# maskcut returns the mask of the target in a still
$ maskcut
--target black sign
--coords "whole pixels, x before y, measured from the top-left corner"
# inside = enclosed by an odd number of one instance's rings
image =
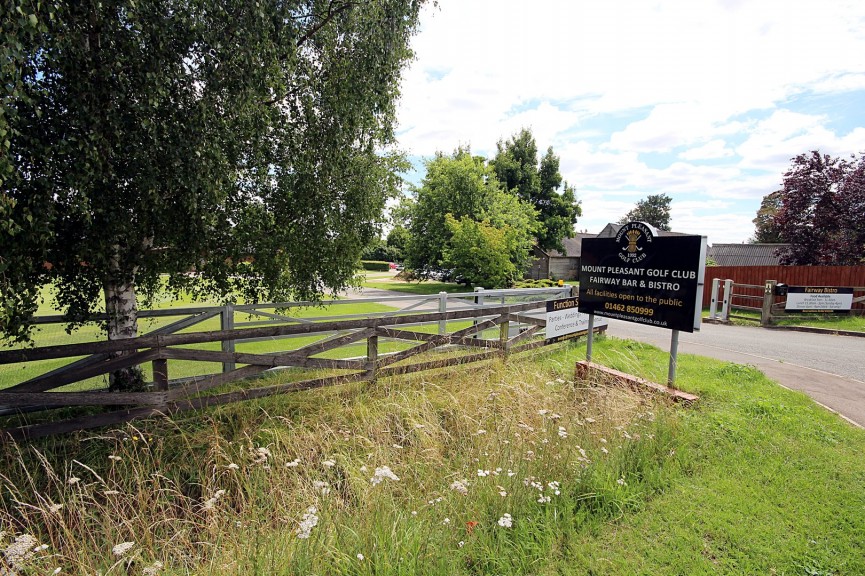
[[[582,241],[581,268],[579,278],[579,311],[674,330],[692,332],[699,329],[705,260],[705,238],[697,235],[657,236],[648,224],[632,222],[623,226],[614,238],[587,238]]]

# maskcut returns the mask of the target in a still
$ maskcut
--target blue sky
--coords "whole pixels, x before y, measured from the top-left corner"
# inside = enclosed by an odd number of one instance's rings
[[[404,75],[399,110],[398,141],[418,165],[437,151],[450,152],[459,145],[470,145],[474,153],[493,157],[498,139],[506,139],[523,127],[531,128],[541,151],[551,144],[560,157],[563,177],[575,186],[585,212],[576,229],[595,232],[624,215],[639,199],[662,192],[672,197],[672,229],[709,236],[709,243],[744,242],[753,234],[753,219],[763,196],[777,189],[792,157],[813,149],[844,156],[865,151],[865,2],[841,0],[717,0],[612,0],[603,2],[579,0],[441,0],[425,10],[420,33],[411,41],[417,57]]]

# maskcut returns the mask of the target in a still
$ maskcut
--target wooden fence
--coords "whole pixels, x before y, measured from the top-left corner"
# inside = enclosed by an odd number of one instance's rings
[[[772,280],[789,285],[802,286],[834,286],[857,287],[865,286],[865,266],[711,266],[706,268],[703,308],[710,304],[712,282],[716,277],[722,281],[731,279],[737,284],[755,286],[759,287],[742,292],[749,296],[761,296],[761,291],[767,280]],[[865,310],[865,304],[859,303],[853,306],[855,310]]]
[[[17,438],[30,438],[119,423],[134,419],[170,414],[232,402],[350,382],[363,381],[496,358],[541,347],[548,343],[544,338],[546,299],[569,295],[570,289],[536,289],[513,291],[491,291],[452,295],[443,293],[430,297],[394,297],[386,299],[410,301],[408,308],[376,314],[355,314],[338,317],[298,318],[284,315],[284,309],[299,303],[286,303],[252,307],[214,308],[159,311],[163,314],[190,313],[187,317],[133,340],[91,342],[0,351],[0,365],[79,358],[63,366],[0,388],[0,404],[8,413],[36,415],[36,422],[8,426],[2,433]],[[123,368],[150,364],[153,379],[145,392],[109,392],[104,388],[79,389],[82,382]],[[280,368],[295,368],[292,381],[260,385],[243,381],[241,389],[220,390],[224,385]],[[171,366],[180,360],[218,364],[219,372],[171,380]],[[238,343],[277,339],[284,344],[278,352],[245,352],[235,349]],[[222,315],[221,330],[177,333],[207,318]],[[54,409],[83,406],[86,413],[58,419]],[[260,319],[234,325],[236,312],[243,312]],[[359,356],[336,351],[365,344],[365,354]],[[336,301],[332,304],[382,302],[380,298]],[[446,348],[449,352],[418,362],[419,356]],[[307,338],[297,347],[289,346],[290,338]],[[382,354],[382,344],[387,342],[392,351]],[[220,349],[200,349],[209,343]],[[57,391],[78,383],[71,391]],[[490,339],[484,333],[494,332]]]

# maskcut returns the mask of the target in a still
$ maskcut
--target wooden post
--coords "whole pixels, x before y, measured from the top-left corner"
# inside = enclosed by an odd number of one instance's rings
[[[439,292],[439,313],[447,313],[447,292],[441,291],[443,292]],[[447,330],[447,322],[444,318],[439,321],[439,334],[442,335],[446,334]]]
[[[167,359],[157,359],[152,361],[153,377],[154,389],[157,391],[168,391],[168,363]]]
[[[722,302],[721,321],[725,322],[729,322],[729,313],[732,303],[733,279],[726,279],[724,285],[724,294]]]
[[[763,302],[761,313],[761,319],[760,323],[763,327],[771,325],[772,318],[771,320],[772,309],[775,299],[775,288],[777,284],[777,280],[767,280],[765,283]]]
[[[223,308],[220,314],[221,320],[221,330],[234,330],[234,304],[228,303]],[[222,352],[235,353],[235,340],[223,340],[221,344]],[[231,372],[236,368],[235,363],[232,361],[222,362],[222,369],[223,373]]]
[[[717,309],[717,299],[720,286],[719,287],[720,278],[714,278],[712,282],[709,317],[712,321],[716,319]]]
[[[502,354],[504,359],[507,360],[509,347],[508,345],[509,333],[509,321],[505,321],[500,324],[500,333],[499,340],[502,347]]]
[[[474,291],[476,295],[474,298],[474,302],[476,305],[483,306],[485,302],[484,293],[483,295],[484,289],[483,287],[475,287]],[[482,336],[476,332],[472,337],[474,339],[478,339]],[[479,322],[477,319],[473,320],[473,325],[476,326]]]
[[[374,335],[367,338],[367,362],[366,373],[367,377],[370,382],[375,382],[377,375],[378,338],[378,336]]]

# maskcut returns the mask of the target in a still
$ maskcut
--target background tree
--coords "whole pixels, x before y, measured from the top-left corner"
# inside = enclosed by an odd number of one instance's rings
[[[761,200],[761,205],[753,222],[755,226],[755,234],[752,240],[755,243],[782,243],[781,234],[775,223],[775,217],[781,205],[783,190],[778,190],[767,195]]]
[[[485,246],[494,245],[503,250],[507,260],[520,270],[526,265],[533,237],[538,226],[535,211],[530,205],[502,191],[490,165],[481,157],[472,156],[467,149],[459,148],[450,157],[439,153],[427,163],[427,172],[420,186],[414,189],[415,199],[410,218],[409,239],[406,262],[422,279],[443,273],[452,274],[456,268],[467,269],[459,259],[467,253],[466,247],[471,245],[480,246],[483,238]],[[485,278],[499,278],[492,271],[478,272]],[[452,244],[454,233],[460,234],[458,248]],[[480,276],[463,274],[463,281]],[[509,271],[505,276],[512,280],[514,275]],[[489,228],[499,230],[495,234]]]
[[[670,230],[670,214],[672,198],[664,194],[648,195],[646,199],[638,201],[635,207],[619,220],[618,224],[623,224],[634,221],[638,221],[645,222],[660,230]]]
[[[782,263],[796,265],[859,265],[865,261],[865,157],[841,159],[813,151],[792,158],[792,166],[784,175],[779,207],[774,218],[774,226],[779,230],[782,241],[790,244],[790,248],[782,255]]]
[[[400,225],[397,225],[392,228],[388,234],[386,240],[386,244],[392,251],[396,262],[402,262],[404,261],[410,239],[410,235],[407,229]]]
[[[574,225],[582,214],[581,205],[576,199],[575,188],[564,182],[559,171],[560,160],[549,147],[539,163],[537,146],[530,130],[523,129],[508,140],[497,142],[497,154],[492,163],[498,180],[506,190],[537,209],[540,226],[537,232],[537,244],[544,249],[556,249],[564,253],[562,239],[572,237],[574,233]]]
[[[58,0],[39,3],[13,0],[22,10],[3,17],[3,137],[9,151],[2,159],[3,187],[0,194],[1,328],[6,339],[25,340],[41,283],[53,283],[58,301],[70,322],[83,322],[105,303],[109,339],[136,335],[136,296],[153,294],[164,285],[160,273],[168,273],[168,289],[249,300],[294,298],[315,299],[350,284],[362,249],[376,234],[386,198],[396,193],[398,157],[377,153],[393,142],[394,105],[401,71],[411,54],[408,45],[423,0],[300,0],[296,2],[225,0],[124,0],[102,3]]]

